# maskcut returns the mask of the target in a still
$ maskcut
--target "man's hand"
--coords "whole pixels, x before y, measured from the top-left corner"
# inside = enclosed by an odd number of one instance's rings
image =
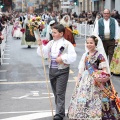
[[[61,56],[60,56],[56,58],[56,62],[60,64],[64,63],[63,62]]]

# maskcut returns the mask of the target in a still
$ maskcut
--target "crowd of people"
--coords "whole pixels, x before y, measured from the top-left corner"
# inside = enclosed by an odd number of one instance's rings
[[[120,17],[119,13],[115,10],[111,13],[109,9],[104,9],[103,13],[93,12],[94,13],[88,12],[89,13],[82,12],[79,16],[75,13],[71,14],[66,13],[62,14],[60,12],[56,13],[55,12],[49,13],[45,12],[42,14],[38,14],[16,13],[12,14],[12,18],[10,19],[11,15],[1,18],[1,22],[0,29],[2,30],[4,26],[4,22],[8,22],[13,24],[12,35],[15,39],[21,39],[21,45],[26,45],[29,49],[33,45],[39,45],[37,49],[38,55],[42,56],[46,56],[49,60],[49,77],[52,89],[55,97],[56,113],[54,116],[53,120],[63,120],[65,113],[65,96],[69,74],[70,64],[74,62],[77,58],[77,54],[75,50],[76,43],[75,38],[73,32],[75,22],[82,23],[90,24],[94,24],[95,28],[94,29],[93,35],[89,36],[85,42],[85,52],[81,58],[78,69],[78,76],[76,82],[75,88],[71,97],[71,98],[68,110],[68,116],[70,120],[120,120],[120,99],[112,83],[111,78],[111,74],[120,74],[120,69],[119,71],[120,65],[120,30],[119,25],[120,21]],[[47,45],[43,45],[42,37],[45,37],[48,41]]]

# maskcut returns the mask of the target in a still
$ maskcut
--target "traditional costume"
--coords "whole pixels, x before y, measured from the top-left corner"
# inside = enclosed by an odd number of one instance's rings
[[[49,26],[48,24],[47,29],[46,38],[49,40],[53,40],[52,33],[52,26],[56,25],[55,24],[55,20],[51,20],[53,21],[50,21]]]
[[[23,36],[22,35],[21,29],[22,27],[18,19],[16,19],[15,23],[14,23],[12,32],[12,36],[18,39],[19,39]]]
[[[39,30],[34,31],[34,30],[30,28],[30,17],[28,14],[29,18],[27,17],[24,22],[23,29],[24,27],[25,31],[23,34],[21,45],[28,45],[29,48],[31,45],[37,45],[36,37],[37,38],[40,36],[39,33],[40,35]]]
[[[49,60],[50,58],[49,69],[49,76],[53,92],[55,97],[56,109],[56,116],[60,117],[61,119],[59,120],[63,120],[63,118],[65,115],[65,96],[67,84],[68,81],[69,71],[70,64],[76,60],[76,53],[72,44],[68,41],[62,37],[61,39],[57,40],[52,40],[45,46],[42,45],[42,49],[43,53],[44,56],[48,55]],[[56,61],[56,58],[59,56],[61,56],[63,63],[58,64]],[[37,52],[40,56],[41,54],[40,47],[38,47]]]
[[[110,69],[111,73],[115,74],[116,75],[120,75],[120,39],[118,43],[118,44],[114,51],[114,52],[110,66]]]
[[[110,71],[108,61],[104,50],[103,45],[100,38],[97,35],[98,41],[97,48],[95,53],[94,54],[90,59],[88,55],[89,54],[87,49],[86,47],[86,51],[83,55],[79,64],[79,72],[81,75],[78,85],[77,84],[72,95],[68,111],[68,115],[70,119],[77,120],[120,120],[120,102],[116,92],[112,84],[112,81],[108,79],[108,81],[101,84],[104,86],[102,86],[103,88],[101,89],[98,84],[95,84],[93,74],[95,71],[96,70],[101,70],[106,67],[107,69],[107,71],[110,75]]]
[[[75,39],[74,38],[74,34],[73,36],[71,25],[73,24],[71,24],[69,15],[66,15],[61,19],[60,24],[62,24],[65,28],[64,38],[69,41],[75,46],[76,46]],[[68,19],[68,21],[65,21],[66,16]]]

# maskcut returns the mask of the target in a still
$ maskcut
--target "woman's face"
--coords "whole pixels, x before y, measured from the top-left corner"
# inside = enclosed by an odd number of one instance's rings
[[[53,28],[52,31],[53,40],[58,40],[63,37],[63,32],[59,33],[61,32],[57,32],[59,31]]]
[[[90,51],[94,51],[96,47],[95,44],[94,40],[92,38],[88,38],[86,42],[86,46],[89,52]]]
[[[65,20],[67,23],[68,21],[68,17],[66,15]]]

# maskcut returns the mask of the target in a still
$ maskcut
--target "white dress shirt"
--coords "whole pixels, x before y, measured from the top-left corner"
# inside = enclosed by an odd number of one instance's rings
[[[106,35],[110,34],[109,23],[110,25],[110,19],[106,20],[105,19],[103,20],[104,24],[104,35]],[[119,38],[119,32],[120,34],[118,22],[115,20],[115,38],[113,39],[118,40]],[[93,33],[99,35],[98,25],[98,21],[96,21],[95,27]]]
[[[49,42],[48,43],[46,46],[42,45],[42,50],[44,58],[45,56],[48,57],[52,57],[57,58],[59,54],[60,50],[60,48],[63,47],[61,46],[66,47],[66,44],[68,48],[67,49],[67,53],[65,52],[64,54],[64,51],[61,55],[62,61],[66,64],[70,64],[76,60],[77,55],[75,51],[74,47],[70,42],[63,38],[62,38],[58,40],[52,40]],[[40,45],[37,49],[37,54],[41,56]]]

